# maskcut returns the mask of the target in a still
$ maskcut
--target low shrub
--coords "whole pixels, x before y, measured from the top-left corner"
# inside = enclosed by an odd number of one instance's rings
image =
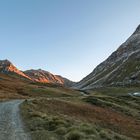
[[[78,131],[73,131],[69,132],[66,136],[66,140],[82,140],[80,139],[84,138],[84,134]]]
[[[55,133],[59,135],[65,135],[67,132],[67,128],[63,127],[60,127],[56,129]]]
[[[99,134],[101,138],[107,140],[111,140],[111,138],[110,138],[108,133],[106,131],[102,130],[101,130]]]

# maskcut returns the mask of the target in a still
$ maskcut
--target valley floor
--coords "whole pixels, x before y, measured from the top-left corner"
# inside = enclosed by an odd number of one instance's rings
[[[62,87],[55,86],[36,83],[32,83],[24,82],[18,80],[14,82],[8,78],[4,76],[1,78],[5,79],[0,84],[0,100],[5,102],[2,102],[0,104],[0,140],[15,140],[16,136],[18,138],[16,140],[28,140],[29,135],[26,134],[30,134],[32,140],[140,140],[140,97],[132,94],[140,91],[140,87],[118,88],[106,88],[84,91],[78,91]],[[26,127],[23,126],[22,119],[24,122]],[[19,112],[19,104],[20,106],[21,112]],[[4,100],[11,100],[6,102]],[[14,99],[21,99],[19,100],[13,100]]]
[[[91,94],[84,96],[80,93],[77,97],[72,93],[76,91],[68,91],[68,96],[58,95],[52,96],[46,94],[46,98],[44,97],[40,97],[32,100],[28,100],[23,103],[21,107],[22,113],[28,130],[31,134],[33,140],[93,140],[140,140],[140,111],[139,113],[140,107],[140,97],[135,97],[128,94],[130,91],[134,91],[138,89],[125,89],[112,88],[108,89],[101,89],[94,91],[87,91]]]

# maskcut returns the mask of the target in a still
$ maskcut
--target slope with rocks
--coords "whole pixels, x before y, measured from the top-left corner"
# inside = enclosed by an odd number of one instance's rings
[[[39,69],[37,70],[30,70],[24,71],[26,72],[21,71],[17,68],[8,60],[0,60],[0,72],[1,74],[5,74],[9,76],[13,76],[12,77],[16,76],[17,79],[19,76],[20,80],[21,78],[24,79],[35,82],[46,83],[56,84],[69,87],[73,85],[75,83],[63,77],[58,75],[54,75],[51,73],[44,70]]]
[[[75,88],[82,89],[88,89],[100,87],[109,86],[121,86],[136,85],[140,85],[140,25],[139,25],[134,33],[129,37],[125,43],[124,43],[114,52],[103,62],[96,67],[93,71],[92,73],[91,73],[75,85]]]
[[[57,75],[53,75],[53,74],[47,71],[39,69],[37,70],[35,70],[31,69],[33,70],[28,70],[24,72],[24,73],[34,81],[36,82],[47,83],[56,84],[68,86],[72,86],[73,84],[73,82],[67,79],[62,77],[62,76]]]
[[[21,71],[14,66],[9,60],[0,60],[0,73],[7,74],[17,74],[15,75],[20,76],[31,80],[31,78],[29,77]]]

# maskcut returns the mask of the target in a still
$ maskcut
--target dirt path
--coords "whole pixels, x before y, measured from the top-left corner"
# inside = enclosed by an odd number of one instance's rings
[[[24,101],[22,100],[12,100],[14,101],[1,102],[0,105],[0,140],[30,140],[29,135],[25,133],[23,124],[21,118],[19,111],[19,105]]]

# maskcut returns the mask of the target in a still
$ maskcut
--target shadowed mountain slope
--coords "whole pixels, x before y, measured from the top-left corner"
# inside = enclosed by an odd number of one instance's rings
[[[93,71],[92,73],[91,73],[75,85],[76,88],[81,89],[88,89],[100,87],[109,86],[121,86],[136,85],[140,85],[140,25],[139,25],[133,34],[114,52],[103,62],[96,67]]]

